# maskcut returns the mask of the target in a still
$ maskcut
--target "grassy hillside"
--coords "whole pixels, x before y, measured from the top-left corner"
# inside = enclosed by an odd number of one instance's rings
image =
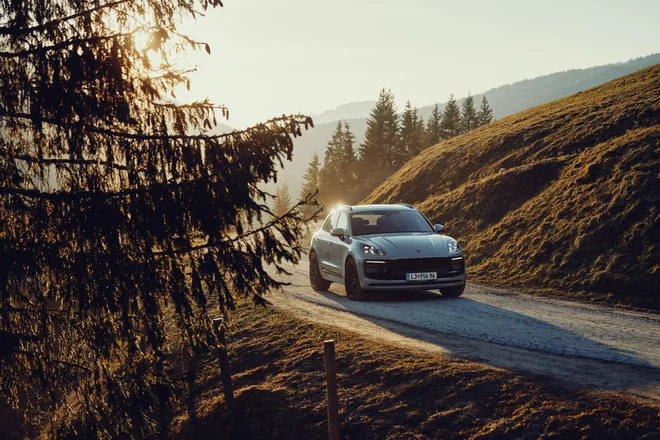
[[[559,288],[606,297],[611,301],[660,308],[660,69],[658,65],[570,97],[522,112],[430,148],[411,161],[364,200],[373,203],[402,202],[413,203],[434,221],[446,224],[450,234],[459,239],[467,251],[470,278],[493,283]]]

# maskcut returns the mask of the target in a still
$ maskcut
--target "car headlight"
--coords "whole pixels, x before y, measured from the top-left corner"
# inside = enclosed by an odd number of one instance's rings
[[[451,253],[455,253],[461,251],[461,248],[457,241],[453,239],[450,239],[448,242],[448,252]]]
[[[363,252],[368,255],[377,255],[381,256],[386,254],[384,251],[374,246],[366,244],[361,244],[360,247]]]

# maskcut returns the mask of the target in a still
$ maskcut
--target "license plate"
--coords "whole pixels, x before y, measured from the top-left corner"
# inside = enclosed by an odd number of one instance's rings
[[[406,280],[409,281],[420,281],[433,280],[437,279],[437,272],[427,272],[425,273],[407,273],[406,276]]]

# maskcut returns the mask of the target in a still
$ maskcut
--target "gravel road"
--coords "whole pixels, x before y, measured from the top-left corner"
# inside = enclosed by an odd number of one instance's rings
[[[304,259],[299,266],[290,266],[291,276],[280,276],[280,280],[292,283],[282,291],[271,294],[268,298],[273,304],[302,318],[351,330],[372,338],[420,350],[473,360],[564,385],[622,392],[660,401],[660,315],[539,297],[469,283],[463,296],[459,298],[444,298],[437,292],[424,291],[411,293],[397,292],[373,294],[367,302],[354,302],[347,299],[343,286],[333,284],[329,292],[315,292],[309,287],[307,265]]]

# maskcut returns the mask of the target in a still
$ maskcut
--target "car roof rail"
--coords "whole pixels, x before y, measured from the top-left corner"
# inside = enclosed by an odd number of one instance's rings
[[[343,206],[347,208],[351,211],[353,210],[351,205],[346,205],[348,204],[344,205]]]
[[[415,209],[413,205],[405,203],[399,203],[398,205],[404,206],[412,209]]]

